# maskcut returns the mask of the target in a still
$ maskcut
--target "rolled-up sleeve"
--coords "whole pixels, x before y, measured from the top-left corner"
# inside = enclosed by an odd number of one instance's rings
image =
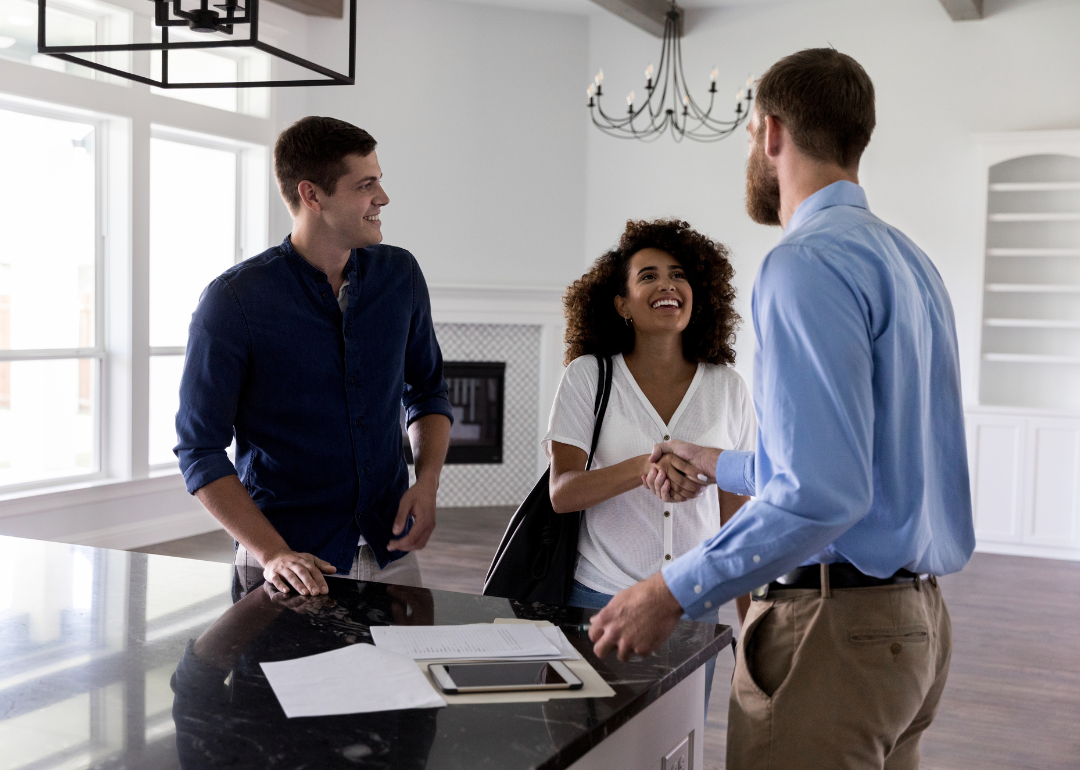
[[[192,317],[180,390],[180,406],[176,418],[177,445],[175,450],[188,492],[193,494],[199,489],[223,477],[238,473],[225,452],[232,442],[239,395],[247,372],[250,353],[250,340],[239,304],[231,288],[222,279],[216,279],[205,290]]]
[[[820,552],[868,513],[873,497],[872,459],[875,406],[871,387],[873,364],[867,311],[857,291],[814,254],[798,249],[778,248],[765,260],[755,293],[754,322],[760,336],[760,352],[761,448],[756,457],[744,452],[723,452],[717,468],[718,483],[758,494],[717,534],[661,570],[669,588],[691,618],[770,581]]]
[[[442,414],[453,422],[453,414],[448,395],[448,388],[443,376],[443,360],[433,326],[428,288],[418,264],[413,258],[412,265],[414,287],[412,317],[405,355],[403,403],[408,424],[423,416],[431,414]]]
[[[716,465],[715,474],[717,486],[724,491],[738,495],[753,496],[755,492],[755,460],[753,451],[745,450],[726,450],[721,453]]]

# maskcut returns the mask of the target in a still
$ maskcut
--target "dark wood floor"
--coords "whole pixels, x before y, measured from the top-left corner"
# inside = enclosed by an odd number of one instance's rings
[[[950,677],[936,721],[924,736],[922,767],[931,770],[1080,770],[1080,562],[976,554],[965,570],[940,581],[953,622],[954,648]],[[441,509],[439,524],[428,547],[420,555],[425,583],[431,587],[479,594],[490,559],[513,510],[505,508]],[[718,659],[705,738],[705,770],[724,768],[727,704],[733,659],[727,652]],[[232,540],[225,532],[217,532],[143,548],[143,552],[231,562]],[[737,627],[733,606],[721,609],[721,621]]]

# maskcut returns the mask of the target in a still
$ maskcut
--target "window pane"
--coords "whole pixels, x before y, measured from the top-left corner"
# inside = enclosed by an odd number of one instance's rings
[[[49,0],[46,21],[47,44],[54,46],[77,45],[118,44],[130,42],[131,12],[119,7],[94,0]],[[104,73],[98,73],[87,67],[38,53],[38,3],[34,0],[0,0],[0,56],[25,62],[44,68],[90,78],[109,79]],[[85,58],[123,69],[128,69],[129,53],[125,52],[91,54],[75,54],[81,58]]]
[[[234,152],[191,145],[169,140],[153,139],[151,144],[150,345],[156,347],[186,345],[188,324],[202,292],[208,283],[234,263],[236,258],[237,156]]]
[[[12,361],[0,363],[0,369],[6,370],[0,379],[8,388],[7,393],[0,396],[0,486],[86,474],[95,471],[96,362],[92,360],[64,359]]]
[[[208,50],[190,49],[169,52],[169,68],[170,82],[234,82],[238,81],[239,61],[235,58],[214,53]],[[238,109],[237,90],[228,88],[180,89],[160,89],[154,88],[152,92],[174,98],[234,112]],[[157,81],[161,78],[161,56],[153,56],[150,76]],[[171,39],[177,36],[171,33]]]
[[[0,187],[0,209],[4,214],[4,248],[0,250],[0,349],[26,349],[92,347],[94,343],[96,237],[95,218],[95,198],[94,125],[0,110],[0,161],[4,182]],[[26,192],[48,186],[49,206],[43,206],[39,197]],[[48,184],[46,180],[63,180],[63,184]],[[62,226],[58,226],[57,212],[62,212]]]
[[[179,407],[179,387],[184,361],[184,356],[151,356],[150,361],[150,420],[149,453],[148,461],[150,465],[174,464],[178,461],[172,451],[177,442],[175,430],[175,416]]]

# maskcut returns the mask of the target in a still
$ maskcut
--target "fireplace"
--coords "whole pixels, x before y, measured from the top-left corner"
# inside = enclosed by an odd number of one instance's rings
[[[451,429],[449,451],[445,464],[503,464],[503,434],[505,362],[445,361],[444,376],[448,386],[448,393],[454,415],[454,423]],[[402,430],[403,450],[410,465],[413,461],[402,412]]]

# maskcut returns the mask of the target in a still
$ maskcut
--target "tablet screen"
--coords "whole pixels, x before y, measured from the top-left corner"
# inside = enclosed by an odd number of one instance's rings
[[[542,661],[507,662],[476,664],[448,664],[444,667],[457,688],[486,687],[506,687],[536,685],[549,685],[566,684],[565,680],[549,663]]]

